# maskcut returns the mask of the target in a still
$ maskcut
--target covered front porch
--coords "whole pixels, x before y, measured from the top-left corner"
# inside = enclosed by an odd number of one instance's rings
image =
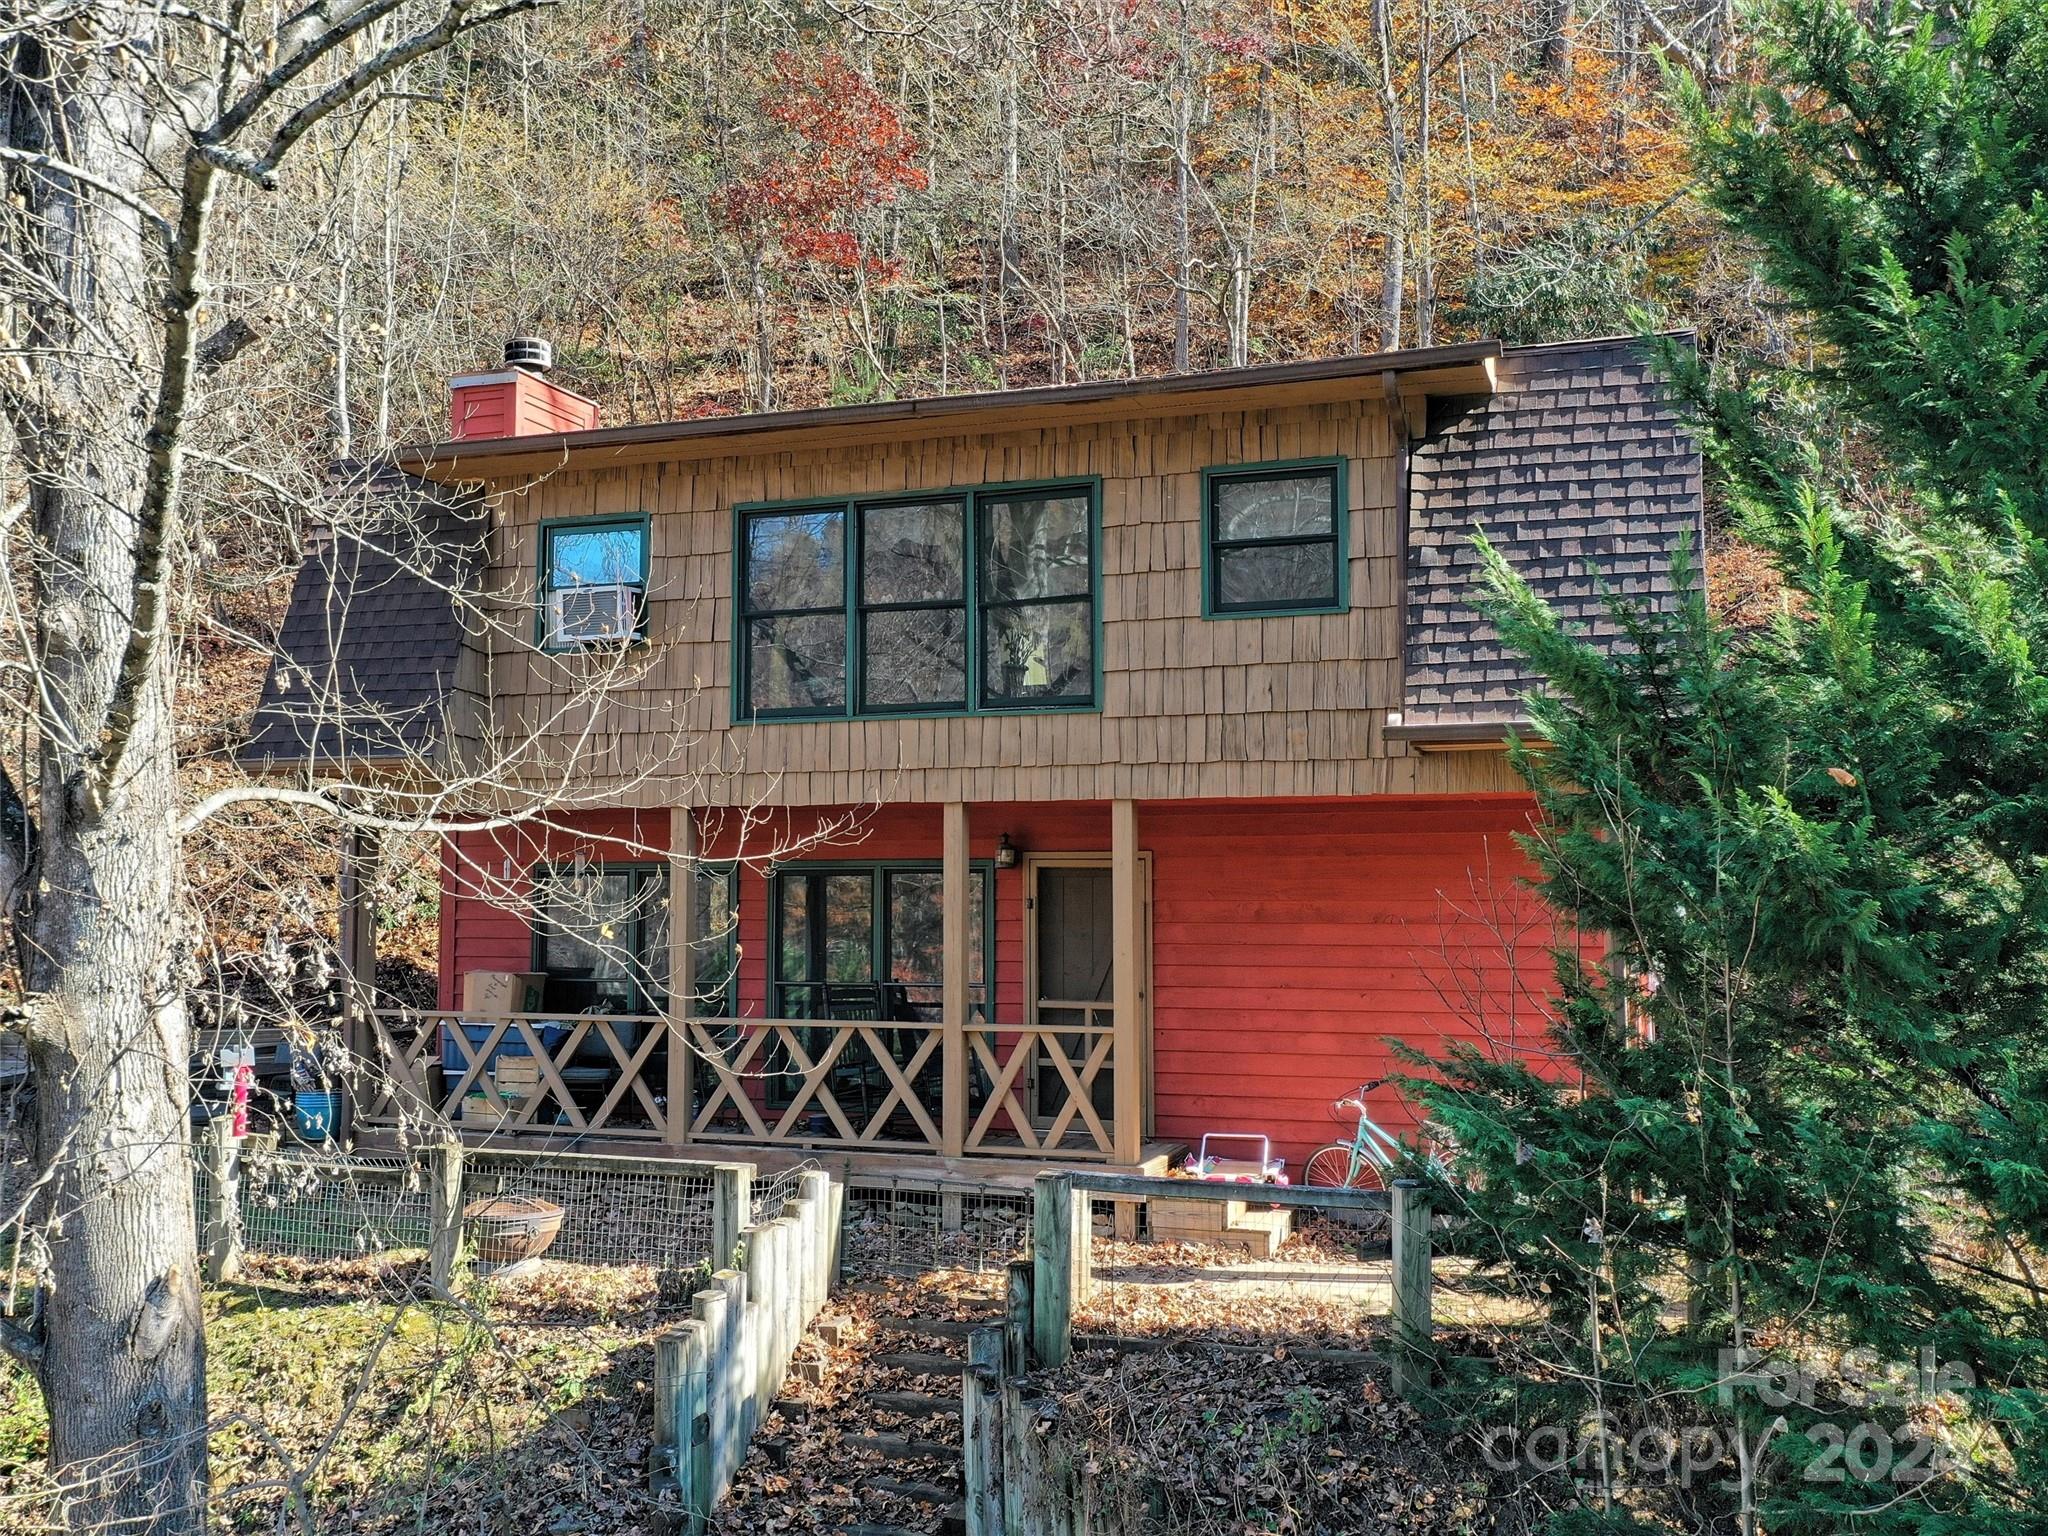
[[[1141,846],[1139,806],[1125,799],[1094,808],[1107,833],[1020,853],[1003,827],[976,827],[967,803],[892,809],[896,822],[934,821],[938,858],[870,857],[874,844],[817,842],[786,859],[761,860],[717,816],[668,815],[666,861],[650,864],[644,825],[586,864],[645,899],[648,919],[599,925],[647,980],[606,991],[591,943],[550,937],[567,924],[537,907],[527,965],[486,972],[497,983],[434,1011],[361,1006],[351,1022],[353,1053],[376,1069],[353,1109],[357,1138],[393,1137],[403,1125],[439,1121],[495,1143],[723,1153],[756,1161],[828,1156],[839,1162],[1022,1174],[1051,1161],[1158,1171],[1180,1145],[1151,1138],[1149,855]],[[444,899],[444,968],[470,982],[469,954],[519,959],[518,946],[458,945]],[[883,853],[923,850],[900,840],[880,839]],[[741,872],[762,897],[742,908]],[[360,934],[372,925],[360,912],[346,926]]]

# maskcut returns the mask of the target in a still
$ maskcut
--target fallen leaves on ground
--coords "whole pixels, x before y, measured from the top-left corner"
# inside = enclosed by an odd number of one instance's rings
[[[1537,1515],[1468,1448],[1443,1436],[1391,1393],[1380,1370],[1302,1358],[1281,1347],[1265,1353],[1222,1353],[1194,1348],[1135,1354],[1087,1352],[1033,1384],[1050,1450],[1076,1468],[1094,1506],[1121,1518],[1113,1528],[1136,1532],[1352,1536],[1368,1533],[1444,1536],[1527,1531]]]

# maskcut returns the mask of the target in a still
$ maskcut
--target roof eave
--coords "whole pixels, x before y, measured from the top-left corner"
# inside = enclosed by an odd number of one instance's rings
[[[1382,737],[1391,742],[1402,742],[1420,751],[1463,751],[1506,750],[1511,737],[1526,746],[1540,748],[1548,745],[1548,740],[1535,733],[1532,722],[1526,716],[1506,717],[1489,720],[1462,719],[1452,720],[1411,720],[1400,714],[1393,714],[1382,728]]]
[[[1503,346],[1496,340],[1191,374],[601,428],[583,432],[449,441],[398,448],[398,466],[433,482],[465,481],[562,468],[573,462],[622,463],[768,449],[784,445],[880,441],[908,437],[1228,408],[1236,395],[1255,405],[1260,397],[1336,399],[1385,388],[1388,375],[1397,375],[1400,394],[1491,394]]]

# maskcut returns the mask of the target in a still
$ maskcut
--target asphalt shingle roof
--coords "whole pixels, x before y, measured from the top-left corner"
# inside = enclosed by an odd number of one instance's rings
[[[461,605],[454,594],[473,592],[480,578],[487,523],[481,510],[446,491],[385,466],[340,466],[329,489],[335,512],[297,574],[262,697],[240,756],[252,766],[308,766],[318,771],[434,753],[441,741],[462,647]]]
[[[1522,661],[1502,648],[1493,626],[1469,605],[1482,573],[1472,534],[1479,529],[1574,628],[1603,644],[1623,644],[1600,593],[1603,587],[1668,612],[1680,599],[1669,568],[1682,538],[1689,534],[1697,563],[1704,533],[1700,453],[1644,346],[1628,338],[1509,349],[1498,364],[1498,391],[1490,397],[1432,402],[1429,430],[1411,449],[1404,624],[1405,667],[1404,728],[1508,722],[1522,717],[1521,701],[1537,684]]]

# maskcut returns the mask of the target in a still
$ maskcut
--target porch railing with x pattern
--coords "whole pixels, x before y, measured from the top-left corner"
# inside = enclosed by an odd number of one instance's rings
[[[722,1142],[943,1152],[945,1029],[935,1021],[627,1017],[525,1014],[485,1018],[454,1012],[381,1011],[369,1014],[361,1050],[376,1070],[357,1119],[373,1128],[432,1118],[524,1136],[685,1144]],[[1042,1004],[1043,1021],[1028,1026],[976,1023],[962,1034],[967,1092],[963,1154],[1100,1159],[1116,1153],[1108,1087],[1115,1068],[1113,1010],[1108,1003]]]
[[[376,1087],[365,1095],[358,1118],[372,1125],[390,1125],[421,1116],[518,1133],[663,1142],[671,1140],[663,1071],[654,1070],[670,1038],[669,1022],[660,1016],[562,1015],[525,1014],[479,1018],[472,1014],[405,1011],[370,1012],[366,1045]]]

